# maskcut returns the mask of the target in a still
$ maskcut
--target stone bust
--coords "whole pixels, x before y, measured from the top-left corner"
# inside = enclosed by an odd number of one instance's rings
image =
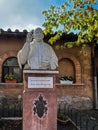
[[[52,47],[48,44],[43,41],[44,35],[41,28],[36,28],[33,32],[32,34],[32,31],[27,34],[26,42],[25,43],[22,49],[19,51],[17,56],[18,60],[18,62],[21,69],[23,64],[24,65],[25,65],[24,69],[38,69],[51,70],[55,70],[58,66],[58,59]],[[33,38],[33,42],[32,40]]]

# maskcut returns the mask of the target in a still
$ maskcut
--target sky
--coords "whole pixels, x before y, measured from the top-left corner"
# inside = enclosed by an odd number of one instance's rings
[[[42,15],[42,11],[47,10],[49,9],[51,5],[58,6],[62,5],[66,0],[0,0],[0,28],[2,28],[4,30],[8,30],[9,28],[13,31],[17,30],[15,29],[20,29],[18,30],[23,31],[25,29],[29,31],[31,31],[31,30],[36,28],[37,27],[42,27],[42,25],[45,20],[45,18],[43,14]],[[98,9],[98,4],[97,7]],[[98,0],[97,1],[98,3]]]
[[[23,31],[25,29],[29,31],[36,28],[37,27],[42,27],[42,25],[45,19],[44,14],[43,16],[42,11],[47,10],[48,10],[51,5],[59,6],[59,5],[63,4],[65,0],[0,0],[0,28],[1,28],[6,31],[7,30],[10,28],[12,31],[16,31],[14,30],[19,29],[21,31]]]

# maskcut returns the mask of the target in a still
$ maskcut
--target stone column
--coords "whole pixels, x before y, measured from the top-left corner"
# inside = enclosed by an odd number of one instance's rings
[[[55,90],[56,74],[58,74],[58,71],[48,71],[40,70],[42,71],[36,70],[24,70],[23,72],[24,80],[24,84],[23,101],[23,130],[57,130],[57,96]]]

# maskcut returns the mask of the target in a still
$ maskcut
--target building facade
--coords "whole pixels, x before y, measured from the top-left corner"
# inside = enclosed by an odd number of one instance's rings
[[[90,109],[97,105],[97,94],[95,97],[95,91],[94,76],[94,72],[92,60],[92,47],[90,46],[84,47],[86,48],[80,47],[67,48],[63,45],[68,41],[75,41],[77,37],[77,36],[76,36],[72,34],[68,35],[65,35],[58,41],[52,45],[54,49],[59,60],[59,68],[58,66],[59,73],[57,76],[56,90],[58,98],[58,104],[61,104],[63,109],[65,103],[66,107],[71,106],[72,108],[85,109]],[[25,29],[22,33],[17,30],[13,32],[9,29],[5,31],[1,29],[0,32],[0,96],[1,100],[4,98],[8,98],[12,99],[15,98],[19,100],[22,98],[23,88],[23,80],[22,76],[23,76],[22,70],[20,70],[17,60],[17,55],[18,51],[22,48],[25,42],[27,32]],[[17,83],[11,83],[13,84],[6,83],[4,78],[6,73],[12,73],[16,76],[17,80]],[[74,80],[73,79],[73,84],[61,84],[59,80],[60,76],[61,78],[63,76],[71,76]],[[46,36],[44,40],[48,43],[48,40],[49,36]]]

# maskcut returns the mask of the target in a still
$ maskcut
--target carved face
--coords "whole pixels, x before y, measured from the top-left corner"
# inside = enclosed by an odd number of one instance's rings
[[[36,41],[41,41],[44,37],[43,33],[41,28],[38,28],[34,30],[33,36]]]

